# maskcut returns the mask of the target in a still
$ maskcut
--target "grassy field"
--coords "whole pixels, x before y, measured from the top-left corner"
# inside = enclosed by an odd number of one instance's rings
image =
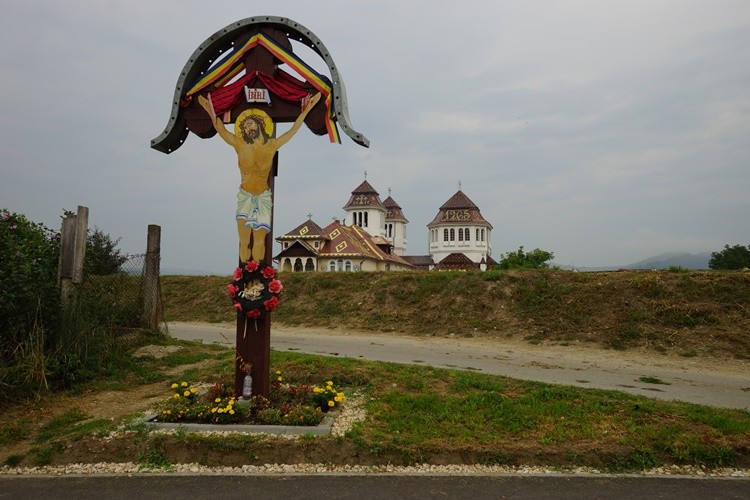
[[[59,394],[6,409],[0,415],[0,460],[9,467],[106,462],[134,462],[150,467],[168,467],[176,463],[198,463],[213,466],[274,463],[385,464],[472,464],[539,465],[562,469],[584,466],[611,471],[631,471],[672,464],[714,467],[750,467],[750,412],[715,409],[698,405],[660,402],[613,391],[588,390],[523,381],[471,372],[273,352],[272,366],[292,382],[314,384],[329,380],[364,399],[366,418],[342,437],[304,437],[294,440],[254,436],[217,437],[184,432],[167,435],[151,431],[133,419],[138,412],[171,396],[169,385],[172,381],[208,382],[233,370],[233,351],[217,347],[179,342],[167,342],[180,348],[163,359],[128,357],[126,366],[69,394]]]
[[[234,350],[145,335],[128,337],[118,350],[116,359],[99,378],[66,391],[0,408],[0,463],[10,467],[103,462],[130,462],[167,469],[175,463],[198,463],[211,466],[261,465],[266,463],[391,464],[472,464],[541,465],[562,470],[583,466],[610,471],[637,471],[665,465],[698,465],[708,467],[750,467],[750,412],[682,403],[663,402],[612,391],[592,390],[531,382],[471,372],[277,352],[272,352],[271,367],[293,383],[320,384],[330,379],[351,397],[357,393],[366,411],[364,419],[342,436],[286,439],[253,435],[209,436],[182,431],[171,434],[158,433],[138,423],[136,417],[171,396],[170,383],[180,380],[205,385],[234,370]],[[282,306],[273,320],[295,325],[342,327],[393,333],[472,336],[489,338],[518,337],[534,343],[564,343],[582,339],[608,349],[646,349],[673,355],[748,359],[750,279],[747,273],[641,272],[606,273],[522,272],[515,273],[353,274],[305,274],[282,276],[285,285]],[[234,312],[225,293],[228,277],[165,277],[162,284],[168,321],[231,321]],[[134,355],[136,348],[146,345],[167,351],[164,357]]]

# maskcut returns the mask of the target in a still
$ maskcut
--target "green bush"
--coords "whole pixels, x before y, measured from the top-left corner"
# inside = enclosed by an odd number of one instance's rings
[[[548,261],[554,260],[554,253],[537,248],[529,252],[525,252],[523,246],[520,246],[518,250],[514,252],[510,252],[501,255],[501,258],[496,268],[505,270],[512,269],[549,269]]]
[[[30,221],[23,215],[1,209],[0,214],[0,291],[0,387],[0,394],[8,395],[22,387],[39,387],[45,385],[45,332],[55,327],[59,320],[59,298],[56,283],[59,250],[58,235],[41,224]]]
[[[60,245],[58,234],[42,225],[28,220],[25,216],[2,209],[0,213],[0,316],[0,401],[25,397],[43,390],[62,388],[90,379],[105,367],[116,354],[114,339],[116,327],[138,327],[140,305],[138,297],[130,292],[134,285],[132,277],[119,274],[108,276],[89,276],[83,285],[78,287],[70,303],[64,309],[60,302],[57,278]],[[106,235],[99,239],[105,243],[112,240]]]
[[[738,244],[731,247],[727,244],[721,252],[712,252],[708,268],[716,270],[734,270],[746,268],[750,268],[750,244],[746,247]]]
[[[0,330],[3,340],[1,348],[6,351],[13,348],[22,337],[44,318],[54,321],[59,307],[56,283],[59,250],[58,235],[44,226],[30,221],[25,216],[2,209],[0,213],[0,289]]]

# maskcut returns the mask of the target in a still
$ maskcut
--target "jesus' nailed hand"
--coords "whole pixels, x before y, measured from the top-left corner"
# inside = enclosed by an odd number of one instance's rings
[[[269,115],[261,110],[252,108],[242,112],[236,121],[234,134],[227,130],[220,118],[214,115],[209,101],[203,96],[198,96],[198,102],[209,115],[213,125],[220,137],[236,151],[241,178],[236,215],[239,240],[239,256],[242,263],[252,260],[260,261],[265,259],[265,237],[271,227],[272,200],[268,180],[275,153],[296,134],[308,114],[321,98],[321,93],[307,95],[301,102],[301,112],[290,129],[277,138],[272,137],[273,123]]]

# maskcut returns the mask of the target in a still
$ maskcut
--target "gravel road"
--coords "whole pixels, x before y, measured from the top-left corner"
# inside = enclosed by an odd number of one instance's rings
[[[276,350],[412,364],[420,364],[508,376],[515,378],[583,387],[618,390],[633,394],[666,400],[675,400],[728,408],[750,409],[750,365],[747,361],[681,357],[642,352],[608,350],[583,344],[557,345],[535,345],[512,339],[490,341],[456,336],[451,338],[398,336],[380,333],[343,331],[318,328],[289,327],[272,325],[271,347]],[[174,338],[235,346],[235,326],[231,324],[217,324],[172,322],[168,325],[170,334]]]

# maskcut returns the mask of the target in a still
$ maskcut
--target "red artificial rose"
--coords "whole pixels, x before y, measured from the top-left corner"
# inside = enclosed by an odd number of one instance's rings
[[[239,288],[232,284],[229,284],[227,288],[229,294],[231,298],[234,298]]]
[[[276,294],[280,293],[283,288],[281,281],[277,280],[272,280],[268,285],[268,290],[272,293]]]
[[[276,270],[272,267],[268,266],[261,270],[261,274],[264,278],[269,279],[271,279],[275,277]]]
[[[242,269],[238,267],[239,268],[236,268],[233,274],[234,279],[237,280],[241,279],[243,274]]]
[[[274,296],[267,300],[263,303],[266,310],[269,311],[273,311],[277,309],[279,304],[279,302],[278,298]]]
[[[236,310],[241,312],[242,311],[242,307],[240,303],[236,301],[234,301],[233,304]]]
[[[257,270],[259,266],[257,262],[253,260],[249,260],[245,266],[245,269],[249,272],[253,272]]]
[[[247,317],[251,319],[256,319],[260,318],[261,315],[260,310],[256,309],[255,309],[248,311],[246,314]]]

